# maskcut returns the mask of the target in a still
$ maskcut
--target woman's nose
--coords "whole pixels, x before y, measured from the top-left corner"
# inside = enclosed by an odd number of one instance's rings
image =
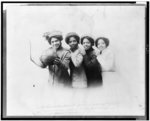
[[[54,42],[54,44],[57,44],[57,42]]]
[[[70,43],[73,45],[76,43],[74,42]]]

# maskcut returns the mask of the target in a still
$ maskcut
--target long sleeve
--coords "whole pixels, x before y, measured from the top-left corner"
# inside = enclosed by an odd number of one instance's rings
[[[96,55],[92,54],[91,56],[84,55],[84,64],[87,66],[85,67],[93,68],[97,67],[98,62],[96,58]]]
[[[97,56],[97,59],[100,64],[101,64],[103,72],[104,71],[112,71],[113,70],[114,60],[114,56],[112,52],[108,51],[104,53],[102,53],[102,54]]]
[[[70,59],[71,54],[70,56],[70,51],[66,51],[63,57],[62,56],[62,60],[60,66],[62,69],[66,69],[66,71],[69,67]]]

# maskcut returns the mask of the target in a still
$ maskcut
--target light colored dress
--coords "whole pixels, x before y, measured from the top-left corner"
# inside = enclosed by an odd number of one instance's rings
[[[71,54],[70,69],[70,75],[72,82],[72,87],[77,88],[83,88],[87,87],[87,79],[84,68],[83,67],[83,63],[82,65],[83,59],[84,54],[85,56],[85,51],[80,47],[78,45],[78,49],[73,52],[71,50]]]
[[[115,70],[114,67],[114,55],[112,51],[108,48],[107,48],[103,50],[101,54],[97,55],[97,59],[100,64],[102,68],[102,71],[114,71]]]

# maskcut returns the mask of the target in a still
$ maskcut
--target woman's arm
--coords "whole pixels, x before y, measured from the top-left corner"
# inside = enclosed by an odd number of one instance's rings
[[[37,60],[36,62],[34,58],[33,60],[33,57],[31,53],[31,42],[29,40],[30,50],[30,60],[36,65],[42,68],[45,68],[47,66],[45,65],[40,61],[37,62]],[[39,58],[39,60],[40,60],[40,59]]]
[[[66,51],[63,57],[61,58],[63,59],[57,58],[55,59],[53,63],[56,65],[58,65],[59,68],[60,66],[60,69],[65,69],[65,70],[69,69],[70,57],[70,51]]]
[[[96,58],[96,55],[91,55],[90,57],[86,55],[85,54],[84,59],[83,61],[86,66],[86,67],[93,68],[97,67],[98,65],[97,66],[98,62]]]
[[[77,50],[76,52],[72,53],[71,54],[71,59],[75,67],[79,67],[81,64],[83,60],[83,55],[80,53],[81,52]]]

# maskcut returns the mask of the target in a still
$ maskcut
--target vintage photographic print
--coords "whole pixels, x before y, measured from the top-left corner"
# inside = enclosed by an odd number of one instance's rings
[[[15,118],[19,117],[23,118],[30,117],[48,117],[48,118],[65,116],[76,117],[80,116],[89,117],[107,117],[111,116],[136,117],[145,117],[146,105],[146,100],[145,59],[145,32],[146,4],[138,4],[124,3],[120,4],[110,3],[112,4],[104,3],[3,3],[3,50],[4,54],[3,57],[7,59],[4,63],[6,72],[5,72],[3,80],[3,110],[4,117],[8,117]]]

